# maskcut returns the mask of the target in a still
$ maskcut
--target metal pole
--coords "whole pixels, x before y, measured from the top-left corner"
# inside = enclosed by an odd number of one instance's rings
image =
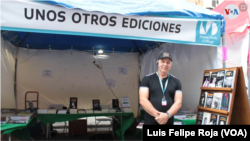
[[[222,47],[225,47],[225,34],[222,34]],[[224,61],[226,60],[223,60],[223,68],[226,68],[226,65]]]

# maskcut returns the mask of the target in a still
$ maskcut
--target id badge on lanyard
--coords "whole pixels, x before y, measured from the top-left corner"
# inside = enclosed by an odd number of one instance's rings
[[[165,98],[164,94],[166,90],[168,83],[169,76],[166,82],[165,83],[165,87],[163,90],[163,85],[161,80],[158,74],[158,71],[157,74],[159,78],[159,80],[163,94],[162,102],[162,106],[167,106],[167,100]]]
[[[162,106],[167,106],[167,100],[165,99],[165,95],[162,99]]]

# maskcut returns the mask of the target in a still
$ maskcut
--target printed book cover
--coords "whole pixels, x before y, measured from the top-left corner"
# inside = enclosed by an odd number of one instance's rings
[[[224,87],[231,88],[233,88],[234,80],[234,71],[226,71],[226,73],[224,83]]]
[[[202,92],[200,97],[200,101],[199,106],[204,107],[205,106],[206,94],[208,92]]]
[[[198,112],[197,123],[197,125],[202,125],[203,116],[203,112]]]
[[[101,110],[100,104],[100,100],[98,99],[94,99],[93,101],[92,99],[93,106],[93,110]]]
[[[221,105],[221,110],[223,110],[228,111],[229,110],[230,102],[230,93],[223,93]]]
[[[209,87],[210,77],[210,72],[205,72],[204,77],[203,87]]]
[[[221,106],[222,97],[222,93],[214,93],[213,97],[212,104],[211,108],[220,110]]]
[[[225,74],[225,70],[222,70],[218,71],[216,79],[216,87],[223,87],[224,83]]]
[[[117,99],[112,99],[112,108],[115,109],[119,109],[119,100]]]
[[[210,120],[211,116],[211,113],[205,112],[203,114],[203,118],[202,125],[209,125]]]
[[[77,98],[75,97],[70,97],[70,102],[69,109],[77,109]]]
[[[209,126],[210,125],[217,125],[218,121],[218,115],[214,114],[211,114],[211,118]]]
[[[216,87],[216,82],[217,72],[212,72],[211,76],[210,81],[209,87]]]
[[[221,116],[219,117],[219,121],[218,125],[227,125],[227,117],[225,116]]]
[[[211,108],[213,97],[213,93],[209,92],[207,95],[206,102],[206,106],[207,108]]]

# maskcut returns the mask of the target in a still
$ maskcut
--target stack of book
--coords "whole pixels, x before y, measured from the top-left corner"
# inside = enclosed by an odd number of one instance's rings
[[[9,116],[11,117],[7,117],[7,123],[10,124],[24,124],[28,123],[28,122],[30,118],[30,116]]]
[[[56,114],[57,113],[57,109],[48,109],[47,113],[50,114]]]
[[[184,125],[183,122],[179,121],[174,121],[174,125]]]
[[[37,112],[39,114],[47,114],[48,113],[48,109],[38,109]]]
[[[78,109],[78,114],[85,114],[86,112],[86,110],[84,109]]]
[[[76,109],[69,109],[69,113],[72,114],[77,114],[78,112],[78,110]]]
[[[60,109],[62,110],[58,110],[58,114],[67,114],[68,110],[64,109]]]
[[[138,129],[142,129],[143,127],[144,121],[142,121],[135,127]]]

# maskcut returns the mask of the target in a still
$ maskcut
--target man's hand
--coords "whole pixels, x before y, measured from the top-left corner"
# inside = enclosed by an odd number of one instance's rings
[[[161,125],[163,125],[167,123],[168,119],[169,119],[167,114],[166,113],[158,112],[159,116],[154,119]]]

